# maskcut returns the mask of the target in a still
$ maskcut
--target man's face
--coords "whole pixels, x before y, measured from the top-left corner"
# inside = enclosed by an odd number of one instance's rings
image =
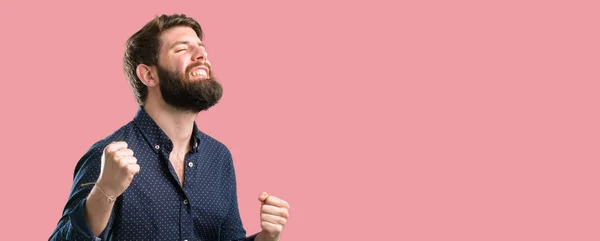
[[[161,45],[157,70],[161,94],[166,103],[180,110],[193,112],[195,113],[206,110],[216,104],[220,99],[222,95],[222,87],[214,77],[210,63],[207,58],[207,52],[201,41],[193,30],[188,27],[174,27],[162,33],[160,37]]]

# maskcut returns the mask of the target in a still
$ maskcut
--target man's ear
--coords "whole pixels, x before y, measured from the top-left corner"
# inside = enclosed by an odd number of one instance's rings
[[[143,64],[139,64],[136,69],[136,73],[138,77],[145,85],[149,87],[153,87],[158,85],[158,80],[156,72],[155,72],[153,67]]]

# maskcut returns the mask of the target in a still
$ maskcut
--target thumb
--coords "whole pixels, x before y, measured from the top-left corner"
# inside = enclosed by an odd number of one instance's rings
[[[259,194],[258,200],[261,202],[265,202],[266,200],[269,196],[270,195],[266,192],[263,192]]]

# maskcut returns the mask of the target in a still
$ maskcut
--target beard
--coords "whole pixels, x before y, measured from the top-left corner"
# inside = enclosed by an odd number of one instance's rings
[[[187,67],[185,73],[174,72],[157,65],[157,72],[159,80],[159,87],[163,99],[168,104],[180,111],[197,113],[208,109],[216,104],[222,96],[223,90],[221,85],[215,79],[210,65],[205,65],[208,69],[209,75],[208,79],[198,80],[190,80],[190,71],[194,68],[203,65],[201,64],[194,64]]]

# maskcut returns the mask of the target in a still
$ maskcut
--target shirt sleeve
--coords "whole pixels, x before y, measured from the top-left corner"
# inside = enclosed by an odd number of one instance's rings
[[[85,218],[85,203],[87,197],[99,176],[100,172],[101,158],[103,148],[98,149],[96,144],[82,156],[75,169],[73,183],[68,200],[63,210],[62,216],[48,241],[74,240],[96,241],[105,240],[110,226],[112,222],[112,215],[107,227],[99,237],[94,236]]]
[[[221,225],[220,231],[222,235],[221,240],[249,241],[253,241],[257,234],[246,237],[246,232],[243,226],[240,216],[238,204],[237,191],[236,177],[232,159],[231,154],[226,147],[226,173],[224,182],[227,183],[226,187],[229,194],[231,200],[229,201],[230,205],[228,213]]]

